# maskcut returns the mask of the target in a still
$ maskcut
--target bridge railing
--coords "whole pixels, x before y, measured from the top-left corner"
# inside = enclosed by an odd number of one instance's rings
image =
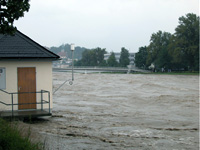
[[[101,67],[97,66],[74,66],[74,69],[77,69],[75,68],[80,69],[114,69],[118,70],[123,69],[128,69],[128,67],[103,67],[99,66]],[[69,69],[73,67],[70,66],[68,67],[63,67]]]

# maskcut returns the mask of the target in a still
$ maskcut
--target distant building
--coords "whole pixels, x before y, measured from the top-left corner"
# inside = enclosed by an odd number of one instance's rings
[[[63,59],[67,58],[67,53],[65,52],[59,52],[58,55],[59,55],[61,59]]]
[[[109,52],[108,54],[104,54],[104,60],[107,61],[111,54]]]
[[[66,59],[67,57],[67,53],[63,50],[56,55],[59,55],[61,59]]]
[[[135,53],[129,53],[130,65],[135,65]],[[114,53],[115,57],[117,62],[119,62],[120,56],[121,53]],[[107,53],[109,54],[104,54],[104,59],[106,62],[109,58],[111,54],[112,53]]]
[[[70,66],[72,62],[71,59],[68,58],[67,54],[68,53],[64,51],[66,50],[62,49],[61,51],[57,53],[58,57],[59,55],[61,59],[57,61],[56,60],[53,64],[53,67],[65,68]]]
[[[130,54],[129,57],[130,61],[130,65],[135,65],[135,54],[137,53],[128,53]]]

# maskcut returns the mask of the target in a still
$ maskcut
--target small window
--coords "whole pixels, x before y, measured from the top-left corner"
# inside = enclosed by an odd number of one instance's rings
[[[0,68],[0,89],[6,89],[6,69],[4,68]]]

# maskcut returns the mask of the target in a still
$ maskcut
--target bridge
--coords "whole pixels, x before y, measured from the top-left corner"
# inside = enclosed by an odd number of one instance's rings
[[[92,73],[96,72],[100,73],[105,72],[112,72],[110,73],[115,72],[128,73],[137,72],[148,73],[151,71],[140,69],[138,68],[133,66],[131,67],[101,67],[85,66],[75,66],[74,68],[74,72],[85,73]],[[61,72],[70,72],[72,69],[72,67],[61,68],[57,67],[52,69],[54,70],[52,71]]]

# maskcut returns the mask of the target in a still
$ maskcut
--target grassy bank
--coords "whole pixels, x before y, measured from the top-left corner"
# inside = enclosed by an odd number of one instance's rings
[[[30,135],[30,130],[28,131],[23,131],[18,129],[17,123],[8,122],[0,118],[0,150],[39,150],[41,149],[41,145],[38,143],[32,143],[29,137]],[[23,135],[22,137],[22,132],[26,132],[28,133],[23,133]]]
[[[149,74],[162,75],[199,75],[199,72],[156,72],[144,73],[136,72],[131,74]]]
[[[133,72],[129,74],[145,74],[160,75],[199,75],[199,72],[151,72],[147,73],[139,72]],[[128,74],[126,72],[122,73],[124,72],[101,72],[101,74]],[[94,72],[93,74],[95,74]]]

